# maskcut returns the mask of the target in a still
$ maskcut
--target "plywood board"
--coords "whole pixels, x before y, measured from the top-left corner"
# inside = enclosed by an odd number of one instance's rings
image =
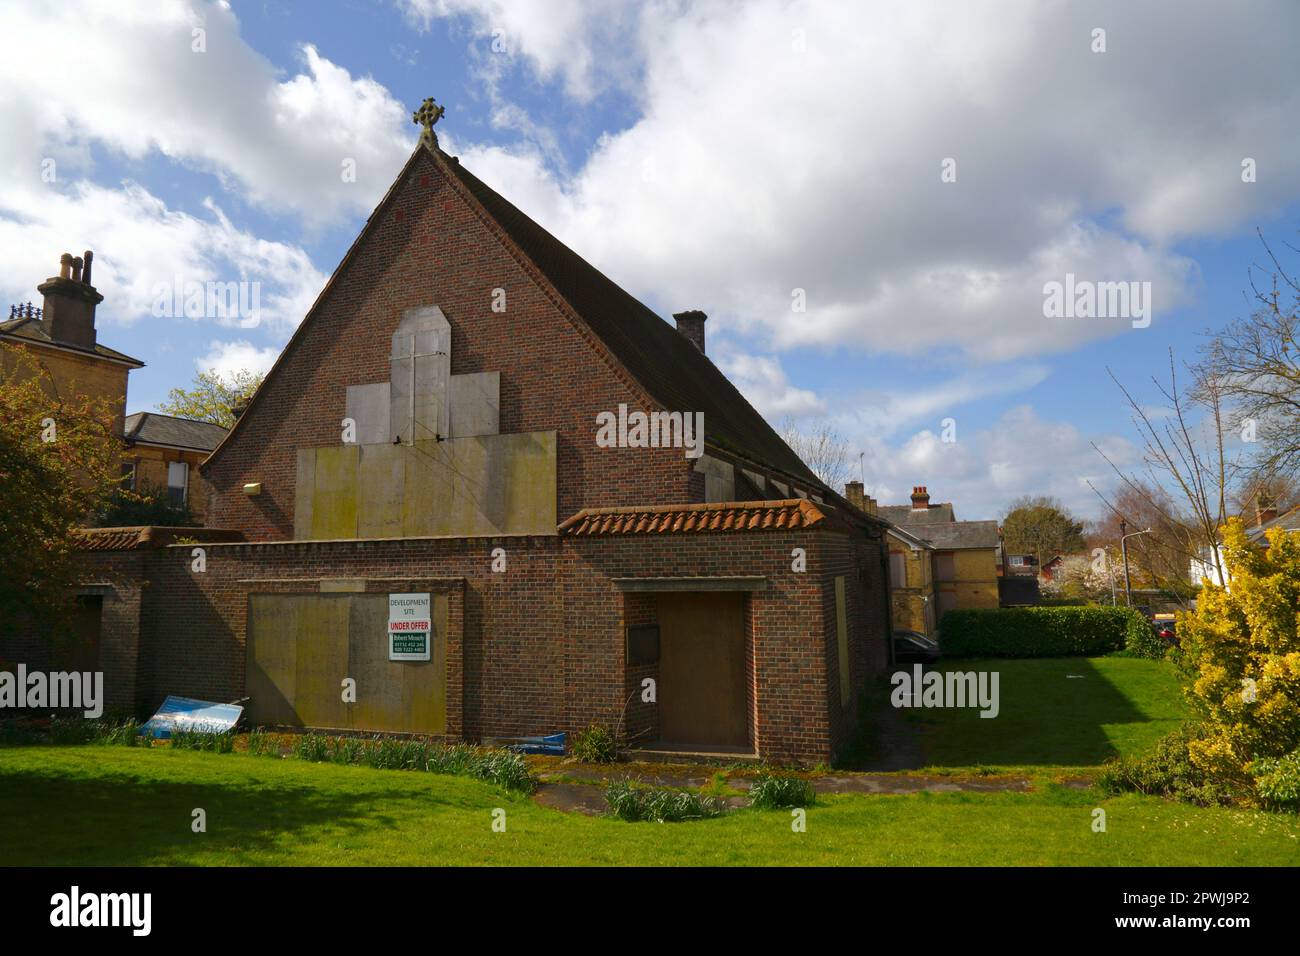
[[[745,640],[743,623],[744,595],[732,592],[709,592],[701,593],[662,593],[657,596],[657,611],[661,642],[658,695],[661,742],[706,750],[713,747],[747,747]]]
[[[345,539],[357,537],[357,476],[360,448],[354,444],[316,449],[314,493],[312,508],[312,539]]]
[[[363,446],[359,451],[357,502],[357,536],[363,538],[378,538],[399,537],[403,536],[403,505],[405,493],[406,447],[388,444]]]
[[[315,470],[316,448],[302,448],[297,451],[295,494],[294,538],[300,540],[313,538],[313,505],[315,493]]]

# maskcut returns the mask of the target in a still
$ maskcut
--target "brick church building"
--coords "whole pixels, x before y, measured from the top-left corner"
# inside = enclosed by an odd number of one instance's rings
[[[440,149],[425,108],[422,140],[348,251],[247,408],[200,470],[211,489],[206,530],[126,529],[86,534],[87,592],[102,597],[98,647],[111,705],[148,713],[169,693],[225,701],[246,696],[253,724],[438,735],[467,740],[579,730],[596,721],[615,729],[628,747],[807,761],[832,759],[856,733],[861,694],[890,663],[886,524],[822,484],[706,356],[703,312],[680,313],[673,328]],[[355,683],[355,701],[339,691],[348,678]]]

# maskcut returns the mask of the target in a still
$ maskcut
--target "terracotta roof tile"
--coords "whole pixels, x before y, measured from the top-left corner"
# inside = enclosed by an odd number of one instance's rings
[[[220,529],[193,527],[134,526],[133,527],[77,529],[75,551],[116,551],[158,548],[175,543],[178,538],[187,538],[202,542],[235,542],[244,540],[241,532]]]
[[[806,528],[822,522],[827,515],[816,504],[806,499],[790,499],[777,501],[745,502],[583,509],[559,525],[560,534],[581,536],[770,530]]]

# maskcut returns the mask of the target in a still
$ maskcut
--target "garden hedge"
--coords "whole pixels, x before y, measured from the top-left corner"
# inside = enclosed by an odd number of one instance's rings
[[[1042,657],[1099,654],[1124,649],[1142,656],[1159,656],[1160,648],[1145,617],[1133,609],[1096,606],[1059,606],[992,609],[949,610],[940,621],[940,650],[944,657]]]

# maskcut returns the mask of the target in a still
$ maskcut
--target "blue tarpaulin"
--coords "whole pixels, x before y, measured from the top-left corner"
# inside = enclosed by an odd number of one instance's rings
[[[204,733],[223,733],[233,729],[243,712],[241,705],[217,703],[169,695],[153,717],[139,729],[141,734],[161,739],[170,738],[174,730],[180,729]]]
[[[557,733],[552,735],[505,738],[490,738],[486,741],[523,754],[536,754],[565,755],[566,733]]]

